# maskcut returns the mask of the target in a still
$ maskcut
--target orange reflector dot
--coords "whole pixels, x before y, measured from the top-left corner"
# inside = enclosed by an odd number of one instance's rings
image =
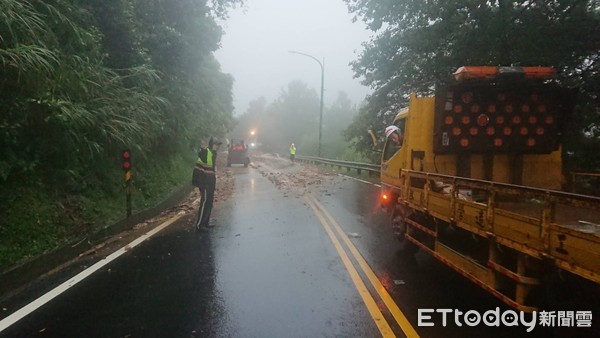
[[[529,132],[529,131],[526,127],[522,127],[521,129],[520,127],[520,134],[524,136],[528,134]]]
[[[469,140],[465,138],[462,138],[460,141],[460,145],[463,147],[467,147],[469,144]]]
[[[503,144],[503,142],[501,138],[495,138],[494,141],[494,146],[499,147],[501,147]]]
[[[471,92],[464,92],[461,97],[461,98],[464,103],[468,103],[472,102],[473,98],[473,93]]]
[[[545,113],[546,111],[546,106],[544,105],[539,105],[537,108],[537,112],[540,113]]]
[[[512,113],[514,110],[513,106],[510,104],[506,104],[508,105],[505,105],[504,109],[506,113]]]
[[[464,116],[461,118],[461,122],[466,125],[470,123],[470,117],[468,116]]]
[[[513,124],[520,124],[521,122],[521,117],[519,116],[513,116],[512,120],[511,120]]]
[[[482,127],[487,125],[489,122],[489,117],[487,115],[483,114],[482,114],[477,117],[477,124]]]
[[[456,113],[461,113],[463,110],[463,106],[458,104],[456,106],[455,104],[453,111]]]
[[[471,112],[474,113],[478,113],[480,109],[480,106],[477,104],[473,104],[471,107]]]
[[[554,122],[554,118],[551,116],[547,116],[545,119],[545,123],[548,124],[552,124]]]
[[[488,112],[491,113],[495,113],[497,110],[496,105],[492,104],[491,103],[488,107]]]
[[[479,130],[475,127],[471,127],[469,130],[470,135],[475,136],[478,134]]]
[[[497,116],[496,119],[496,123],[499,124],[504,124],[505,121],[504,116]]]
[[[537,127],[536,130],[536,134],[538,135],[542,135],[546,132],[545,131],[543,127]]]
[[[521,111],[525,113],[531,112],[530,111],[530,106],[526,104],[523,104],[521,107]]]
[[[446,116],[444,122],[445,120],[445,124],[452,124],[454,121],[453,117],[449,116]]]
[[[536,124],[537,122],[537,118],[535,116],[531,116],[528,118],[528,122],[531,124]]]
[[[509,127],[505,127],[503,130],[503,134],[508,136],[509,135],[513,134],[512,133],[512,129]]]
[[[452,130],[452,134],[455,136],[457,136],[461,134],[461,129],[457,127],[454,127]]]
[[[536,142],[534,138],[529,138],[527,141],[527,146],[535,146]]]
[[[486,130],[487,135],[491,136],[495,134],[495,128],[492,127],[488,127]]]

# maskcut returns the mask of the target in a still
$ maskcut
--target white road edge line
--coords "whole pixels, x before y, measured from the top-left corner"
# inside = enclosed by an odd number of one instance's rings
[[[61,294],[70,288],[83,280],[98,270],[141,243],[165,228],[183,216],[182,214],[173,217],[147,233],[141,236],[132,242],[111,254],[105,258],[86,269],[42,296],[0,321],[0,333],[37,309]]]

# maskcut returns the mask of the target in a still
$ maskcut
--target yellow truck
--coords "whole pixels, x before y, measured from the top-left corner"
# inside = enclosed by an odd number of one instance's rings
[[[383,149],[381,165],[382,202],[392,214],[392,226],[404,252],[413,253],[420,248],[514,308],[529,312],[537,309],[558,281],[577,279],[598,294],[600,287],[600,198],[563,192],[564,178],[562,169],[561,136],[573,110],[576,90],[561,87],[551,80],[555,72],[553,68],[539,67],[460,67],[451,84],[437,88],[433,97],[410,96],[409,106],[398,113],[393,122],[402,144],[393,144],[388,136]]]

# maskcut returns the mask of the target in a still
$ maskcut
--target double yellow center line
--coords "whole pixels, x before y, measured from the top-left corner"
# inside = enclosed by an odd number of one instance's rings
[[[337,222],[319,201],[308,193],[304,198],[321,223],[331,240],[368,310],[383,337],[395,337],[394,333],[378,307],[373,297],[332,229],[332,226],[343,241],[367,278],[385,305],[407,337],[411,338],[419,336],[372,270]]]

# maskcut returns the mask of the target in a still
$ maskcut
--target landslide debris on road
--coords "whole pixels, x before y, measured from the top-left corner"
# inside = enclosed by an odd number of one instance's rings
[[[269,155],[261,155],[253,158],[252,166],[258,170],[264,176],[274,183],[277,188],[289,192],[296,192],[300,194],[306,193],[311,186],[320,186],[326,180],[332,176],[338,175],[334,171],[321,167],[306,165],[298,163],[292,163],[289,159],[285,159],[277,156]]]

